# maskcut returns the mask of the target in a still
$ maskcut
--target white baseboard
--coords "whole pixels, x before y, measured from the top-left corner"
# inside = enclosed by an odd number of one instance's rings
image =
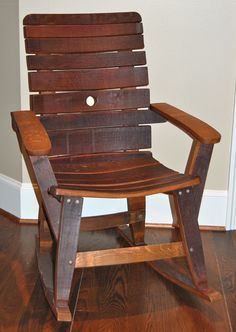
[[[18,218],[23,219],[38,219],[38,204],[31,183],[22,183],[4,175],[0,173],[0,208],[10,213]]]
[[[38,215],[38,205],[31,183],[21,183],[0,173],[0,208],[12,214],[21,219],[37,219]],[[199,218],[199,224],[202,226],[226,227],[226,221],[227,197],[227,191],[204,190],[204,193]],[[168,224],[172,223],[172,219],[167,195],[160,194],[147,197],[147,209],[146,222],[156,224],[154,223]],[[84,203],[83,216],[120,212],[127,209],[126,199],[101,199],[87,198]]]

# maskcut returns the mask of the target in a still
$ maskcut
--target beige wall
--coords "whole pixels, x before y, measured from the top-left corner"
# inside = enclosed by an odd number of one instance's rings
[[[64,0],[55,1],[51,0],[20,0],[20,27],[23,18],[27,13],[48,12],[98,12],[127,11],[132,10],[140,12],[143,18],[145,33],[145,41],[148,58],[150,76],[151,98],[152,102],[165,101],[175,105],[201,118],[217,128],[222,134],[222,142],[216,146],[207,183],[207,189],[224,190],[228,189],[228,173],[230,153],[231,127],[233,115],[233,109],[234,87],[236,75],[236,22],[235,18],[236,6],[236,1],[224,0],[146,0],[119,1],[109,0],[88,0],[84,1]],[[179,170],[183,170],[189,148],[190,140],[169,125],[154,126],[154,139],[153,144],[155,155],[170,166]],[[21,102],[23,110],[28,108],[28,92],[23,41],[22,37],[21,42]],[[27,171],[23,168],[23,180],[28,181]]]
[[[17,180],[21,181],[22,177],[22,163],[18,145],[16,140],[16,136],[11,127],[10,112],[16,110],[20,109],[20,77],[19,68],[20,70],[19,61],[19,23],[18,0],[0,0],[0,43],[1,47],[0,56],[0,157],[0,173],[1,173]]]

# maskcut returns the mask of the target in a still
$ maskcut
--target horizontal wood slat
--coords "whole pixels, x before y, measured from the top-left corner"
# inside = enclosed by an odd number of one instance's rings
[[[200,184],[200,179],[196,177],[195,178],[191,177],[181,177],[178,179],[172,179],[167,182],[160,183],[152,180],[152,183],[145,182],[138,186],[136,185],[131,185],[113,190],[110,188],[88,188],[76,186],[60,185],[57,187],[52,187],[49,192],[55,197],[68,195],[75,197],[81,196],[86,197],[109,198],[127,198],[145,196],[160,193],[165,193],[172,192],[178,190],[183,190],[183,188],[191,187]]]
[[[144,46],[143,39],[143,35],[130,35],[128,36],[114,36],[98,37],[76,38],[41,38],[33,39],[29,38],[25,40],[26,52],[30,54],[71,53],[101,52],[106,51],[133,50],[138,49],[142,49]]]
[[[71,93],[43,94],[34,94],[30,96],[30,105],[32,110],[37,114],[45,114],[49,113],[53,114],[58,113],[71,113],[87,111],[100,111],[128,109],[147,108],[150,106],[150,97],[148,89],[124,89],[120,90],[81,91]],[[95,103],[93,106],[89,106],[86,101],[89,96],[93,97]]]
[[[174,242],[172,243],[168,243],[157,245],[149,245],[133,247],[123,248],[110,249],[87,252],[77,252],[76,259],[75,268],[85,268],[99,266],[114,265],[134,263],[150,261],[185,256],[183,247],[182,242]]]
[[[47,131],[54,130],[65,130],[82,128],[89,127],[99,127],[120,126],[124,125],[129,126],[133,126],[141,124],[146,124],[166,122],[162,118],[153,112],[146,110],[124,110],[122,111],[114,111],[104,112],[100,111],[94,112],[88,112],[73,114],[69,114],[46,116],[42,116],[40,119],[41,123],[43,124]]]
[[[71,69],[104,68],[112,67],[129,66],[146,65],[146,57],[144,51],[123,51],[119,52],[98,53],[78,54],[71,54],[49,55],[27,55],[27,65],[29,70],[50,70],[57,69],[55,70]]]
[[[92,188],[98,187],[99,188],[109,188],[112,190],[116,190],[134,184],[138,186],[147,184],[143,182],[147,182],[160,183],[166,183],[175,180],[184,176],[170,170],[169,170],[162,165],[149,164],[147,163],[142,166],[136,165],[133,162],[133,165],[126,165],[126,169],[118,170],[110,171],[110,169],[108,173],[105,172],[106,169],[92,172],[87,172],[82,169],[81,174],[79,171],[70,173],[65,171],[60,173],[55,172],[57,180],[61,184],[69,184],[81,187]],[[78,169],[83,167],[79,165]]]
[[[151,130],[150,126],[143,126],[139,127],[126,127],[104,128],[99,128],[83,129],[75,131],[55,132],[48,132],[52,143],[52,148],[51,155],[83,153],[91,153],[113,151],[130,149],[149,148],[151,145]]]
[[[81,223],[80,230],[83,231],[89,231],[107,229],[117,227],[121,225],[131,224],[139,222],[143,218],[144,214],[144,210],[136,210],[138,211],[128,212],[124,212],[106,215],[102,215],[91,217],[84,217],[81,219]]]
[[[200,183],[199,178],[184,175],[168,168],[161,164],[153,158],[151,153],[147,151],[132,151],[128,152],[123,152],[89,155],[85,155],[50,158],[51,164],[58,182],[58,188],[51,188],[52,195],[63,194],[91,197],[132,197],[155,193],[164,192],[193,186]]]
[[[70,173],[89,174],[108,173],[120,171],[125,170],[139,166],[150,164],[159,164],[156,160],[152,158],[152,155],[150,151],[130,151],[126,152],[101,153],[81,155],[68,156],[50,157],[50,161],[52,165],[53,169],[55,173]]]
[[[31,91],[70,91],[83,90],[104,89],[132,87],[143,86],[148,84],[147,67],[141,67],[133,68],[127,67],[121,67],[123,68],[101,69],[84,69],[77,71],[66,71],[44,72],[29,72],[29,86]]]
[[[135,12],[122,12],[120,13],[109,13],[87,14],[46,14],[48,15],[42,14],[31,14],[26,16],[23,21],[23,25],[37,25],[66,24],[70,25],[79,24],[112,24],[119,23],[140,22],[141,18],[139,14]]]
[[[27,38],[50,38],[57,37],[55,38],[66,37],[82,37],[105,36],[113,36],[124,35],[141,34],[143,31],[141,23],[125,23],[123,24],[89,25],[50,25],[28,26],[24,26],[24,36]]]

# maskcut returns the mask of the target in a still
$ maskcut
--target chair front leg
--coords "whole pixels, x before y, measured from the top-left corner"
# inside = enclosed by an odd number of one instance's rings
[[[82,209],[83,202],[83,198],[71,197],[66,196],[62,198],[62,207],[60,220],[59,235],[58,239],[56,255],[55,284],[55,291],[54,298],[57,315],[58,320],[69,321],[71,320],[71,314],[69,308],[69,302],[71,287],[75,266],[75,262],[78,244],[79,233]]]
[[[202,245],[201,237],[198,224],[198,210],[195,204],[195,194],[194,192],[195,188],[188,188],[181,191],[178,191],[173,194],[173,201],[175,206],[175,210],[178,220],[180,235],[183,242],[184,247],[189,268],[193,281],[197,289],[201,290],[208,289],[207,276],[204,257]]]

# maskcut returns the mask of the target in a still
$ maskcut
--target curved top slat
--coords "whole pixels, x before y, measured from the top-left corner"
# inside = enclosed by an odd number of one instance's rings
[[[110,13],[88,14],[46,14],[48,15],[42,14],[31,14],[26,16],[23,21],[23,25],[40,25],[49,24],[47,25],[56,24],[66,24],[70,25],[79,24],[105,24],[122,23],[141,22],[141,18],[139,14],[135,12],[125,12],[123,13]]]

